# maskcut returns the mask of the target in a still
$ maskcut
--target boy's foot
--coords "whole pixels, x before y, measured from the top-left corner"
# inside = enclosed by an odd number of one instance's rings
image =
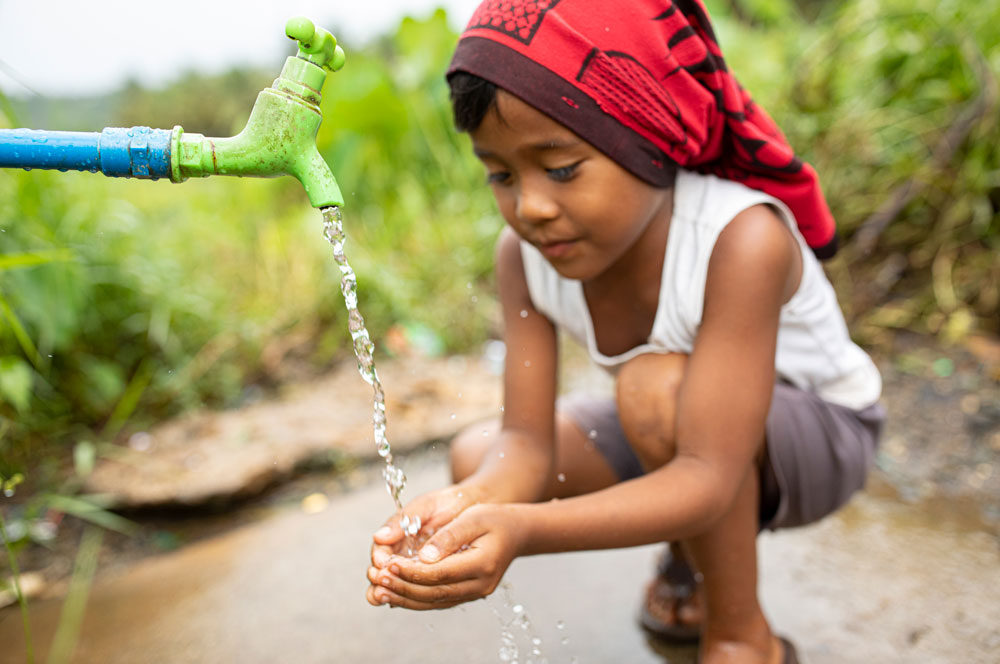
[[[656,576],[648,585],[640,613],[640,624],[653,636],[667,643],[695,643],[700,639],[702,615],[702,609],[698,579],[684,558],[679,546],[671,545],[660,559]]]
[[[699,653],[698,663],[709,660],[713,661],[748,661],[759,662],[763,661],[767,664],[799,664],[799,659],[794,645],[784,637],[771,637],[772,645],[769,654],[764,660],[760,659],[762,653],[748,644],[739,645],[734,643],[730,643],[723,646],[716,644],[715,652],[709,657],[703,652]],[[705,647],[704,641],[701,647]]]

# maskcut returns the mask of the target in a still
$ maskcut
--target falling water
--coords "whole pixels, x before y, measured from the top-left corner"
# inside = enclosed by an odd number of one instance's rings
[[[386,463],[383,472],[387,489],[400,515],[400,524],[405,534],[404,547],[406,556],[415,557],[416,537],[421,527],[420,516],[409,517],[403,513],[400,495],[406,483],[406,477],[403,471],[395,465],[386,432],[386,413],[384,392],[374,364],[374,346],[358,308],[357,278],[344,253],[345,236],[339,207],[322,207],[325,236],[333,248],[334,257],[341,271],[341,289],[349,315],[349,328],[360,374],[365,381],[373,387],[373,427],[376,450]],[[541,649],[541,639],[533,633],[529,619],[521,604],[512,605],[510,583],[503,582],[504,606],[512,611],[513,618],[503,618],[495,610],[503,625],[499,655],[500,661],[515,664],[520,656],[514,626],[526,633],[531,643],[531,657],[525,660],[525,664],[549,664]]]
[[[374,345],[366,328],[364,320],[358,309],[357,278],[344,253],[345,236],[339,206],[322,207],[324,235],[333,248],[334,258],[341,270],[341,289],[348,312],[350,332],[360,374],[365,381],[373,387],[373,428],[376,450],[386,463],[383,472],[387,490],[400,514],[400,524],[406,536],[405,544],[406,556],[414,555],[413,537],[419,532],[421,525],[420,516],[409,517],[403,513],[400,495],[406,483],[406,477],[402,469],[395,466],[390,444],[386,434],[386,414],[384,390],[378,377],[374,361]]]

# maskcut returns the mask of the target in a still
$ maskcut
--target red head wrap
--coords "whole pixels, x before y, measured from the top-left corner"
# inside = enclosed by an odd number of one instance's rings
[[[832,255],[836,248],[835,225],[813,168],[798,159],[773,121],[751,98],[727,68],[701,0],[636,0],[599,2],[591,0],[487,0],[481,3],[460,39],[448,72],[465,71],[490,81],[566,126],[638,177],[655,186],[670,183],[671,164],[735,180],[779,198],[790,208],[806,241],[821,258]]]

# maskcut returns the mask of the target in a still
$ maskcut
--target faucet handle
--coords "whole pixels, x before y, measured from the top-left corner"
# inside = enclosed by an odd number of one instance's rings
[[[288,20],[286,24],[286,35],[291,39],[299,41],[299,51],[297,56],[314,64],[332,71],[337,71],[344,66],[345,54],[342,48],[338,46],[336,38],[329,32],[322,28],[317,28],[312,21],[304,17],[295,17]]]

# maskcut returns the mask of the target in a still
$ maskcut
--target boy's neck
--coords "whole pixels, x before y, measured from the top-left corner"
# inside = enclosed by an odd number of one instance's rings
[[[583,292],[591,318],[598,350],[605,355],[614,356],[646,342],[650,335],[659,303],[660,285],[673,208],[674,191],[671,187],[663,210],[649,224],[629,250],[605,272],[592,279],[582,282]]]

